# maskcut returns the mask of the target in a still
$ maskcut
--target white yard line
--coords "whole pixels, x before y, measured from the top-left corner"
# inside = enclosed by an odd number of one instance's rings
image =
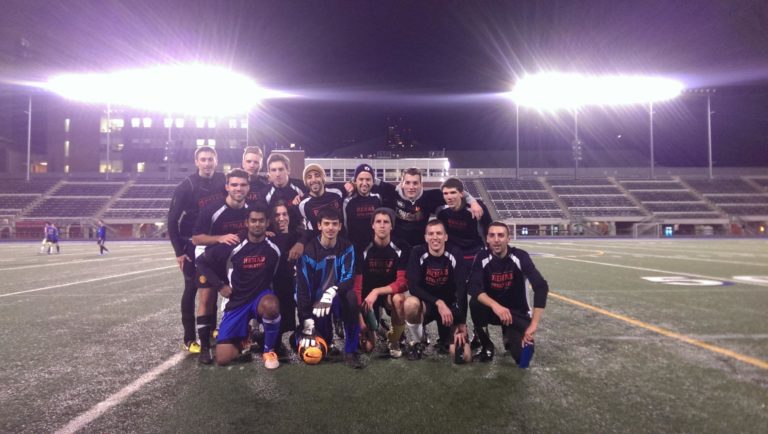
[[[707,279],[726,281],[734,281],[733,277],[723,277],[706,275],[681,271],[670,271],[652,268],[631,266],[594,261],[572,258],[556,256],[548,256],[547,259],[563,260],[593,264],[619,268],[631,269],[636,270],[667,274],[685,276],[699,277]],[[768,284],[764,284],[759,282],[752,282],[738,281],[738,283],[767,287],[768,287]]]
[[[153,381],[158,377],[182,361],[188,355],[185,353],[178,353],[173,356],[143,375],[133,382],[72,420],[63,427],[55,432],[59,434],[78,432],[112,408],[120,404],[144,386]]]
[[[166,260],[176,260],[167,252],[163,252],[159,253],[153,253],[138,255],[119,256],[103,257],[65,262],[43,263],[23,266],[0,268],[0,272],[44,267],[55,266],[66,266],[76,264],[95,262],[100,261],[102,262],[112,260],[121,259],[142,258],[151,256],[164,255],[169,256]]]
[[[75,285],[77,285],[94,282],[127,276],[155,271],[165,270],[169,269],[178,268],[177,264],[163,267],[141,270],[119,274],[72,282],[44,287],[27,290],[4,294],[0,294],[0,298],[16,295],[29,293],[54,289]]]

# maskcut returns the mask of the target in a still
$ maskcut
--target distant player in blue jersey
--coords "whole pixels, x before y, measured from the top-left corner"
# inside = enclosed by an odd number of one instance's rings
[[[46,236],[47,254],[52,254],[52,248],[55,244],[56,250],[57,255],[60,253],[59,238],[59,230],[54,223],[50,223],[46,229]]]
[[[273,282],[280,258],[280,250],[275,244],[266,238],[266,231],[269,221],[267,209],[261,204],[256,204],[250,209],[246,221],[247,232],[237,244],[218,244],[206,250],[196,261],[197,270],[207,281],[209,287],[229,299],[220,326],[216,349],[216,363],[221,366],[227,364],[237,357],[243,348],[240,348],[241,343],[248,338],[248,323],[254,318],[260,322],[264,328],[264,345],[263,356],[264,366],[268,369],[276,369],[279,365],[278,358],[274,350],[280,334],[280,303],[272,288]],[[229,282],[220,278],[218,271],[219,267],[225,267]]]
[[[109,252],[105,245],[106,239],[106,228],[102,220],[98,220],[97,239],[97,243],[99,247],[100,251],[99,255],[103,255],[105,252]]]

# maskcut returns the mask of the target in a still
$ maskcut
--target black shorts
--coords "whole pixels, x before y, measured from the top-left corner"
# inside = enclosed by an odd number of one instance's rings
[[[451,309],[454,319],[454,323],[450,326],[443,325],[439,311],[436,305],[422,301],[425,306],[423,326],[435,321],[437,326],[439,338],[442,343],[453,342],[452,333],[453,329],[456,324],[457,312],[455,308],[452,304],[447,304]]]

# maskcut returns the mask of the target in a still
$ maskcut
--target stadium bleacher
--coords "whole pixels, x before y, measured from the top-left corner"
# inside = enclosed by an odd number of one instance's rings
[[[758,193],[759,191],[750,184],[742,179],[732,178],[730,179],[726,178],[724,179],[684,179],[684,181],[694,189],[700,193],[705,194],[730,193]]]
[[[110,197],[117,193],[122,187],[124,183],[88,183],[80,182],[76,183],[64,182],[59,188],[55,190],[53,194],[60,197],[76,197],[88,196],[92,197],[97,196],[105,196]]]
[[[70,218],[81,218],[94,217],[100,209],[104,207],[108,201],[108,198],[93,198],[71,197],[49,197],[25,214],[26,217],[47,218],[61,218],[65,217]]]

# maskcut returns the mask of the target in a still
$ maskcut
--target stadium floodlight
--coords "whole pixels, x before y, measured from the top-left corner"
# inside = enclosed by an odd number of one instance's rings
[[[159,66],[143,69],[133,69],[109,73],[69,74],[51,78],[46,84],[46,88],[66,98],[86,102],[126,106],[149,111],[205,116],[224,116],[246,113],[265,98],[289,96],[287,94],[262,88],[250,78],[222,67],[199,64],[184,64]]]
[[[545,110],[567,109],[572,110],[591,105],[625,105],[656,102],[674,98],[680,94],[684,87],[682,83],[668,78],[645,76],[589,76],[572,73],[543,73],[524,77],[514,87],[509,97],[518,105]]]

